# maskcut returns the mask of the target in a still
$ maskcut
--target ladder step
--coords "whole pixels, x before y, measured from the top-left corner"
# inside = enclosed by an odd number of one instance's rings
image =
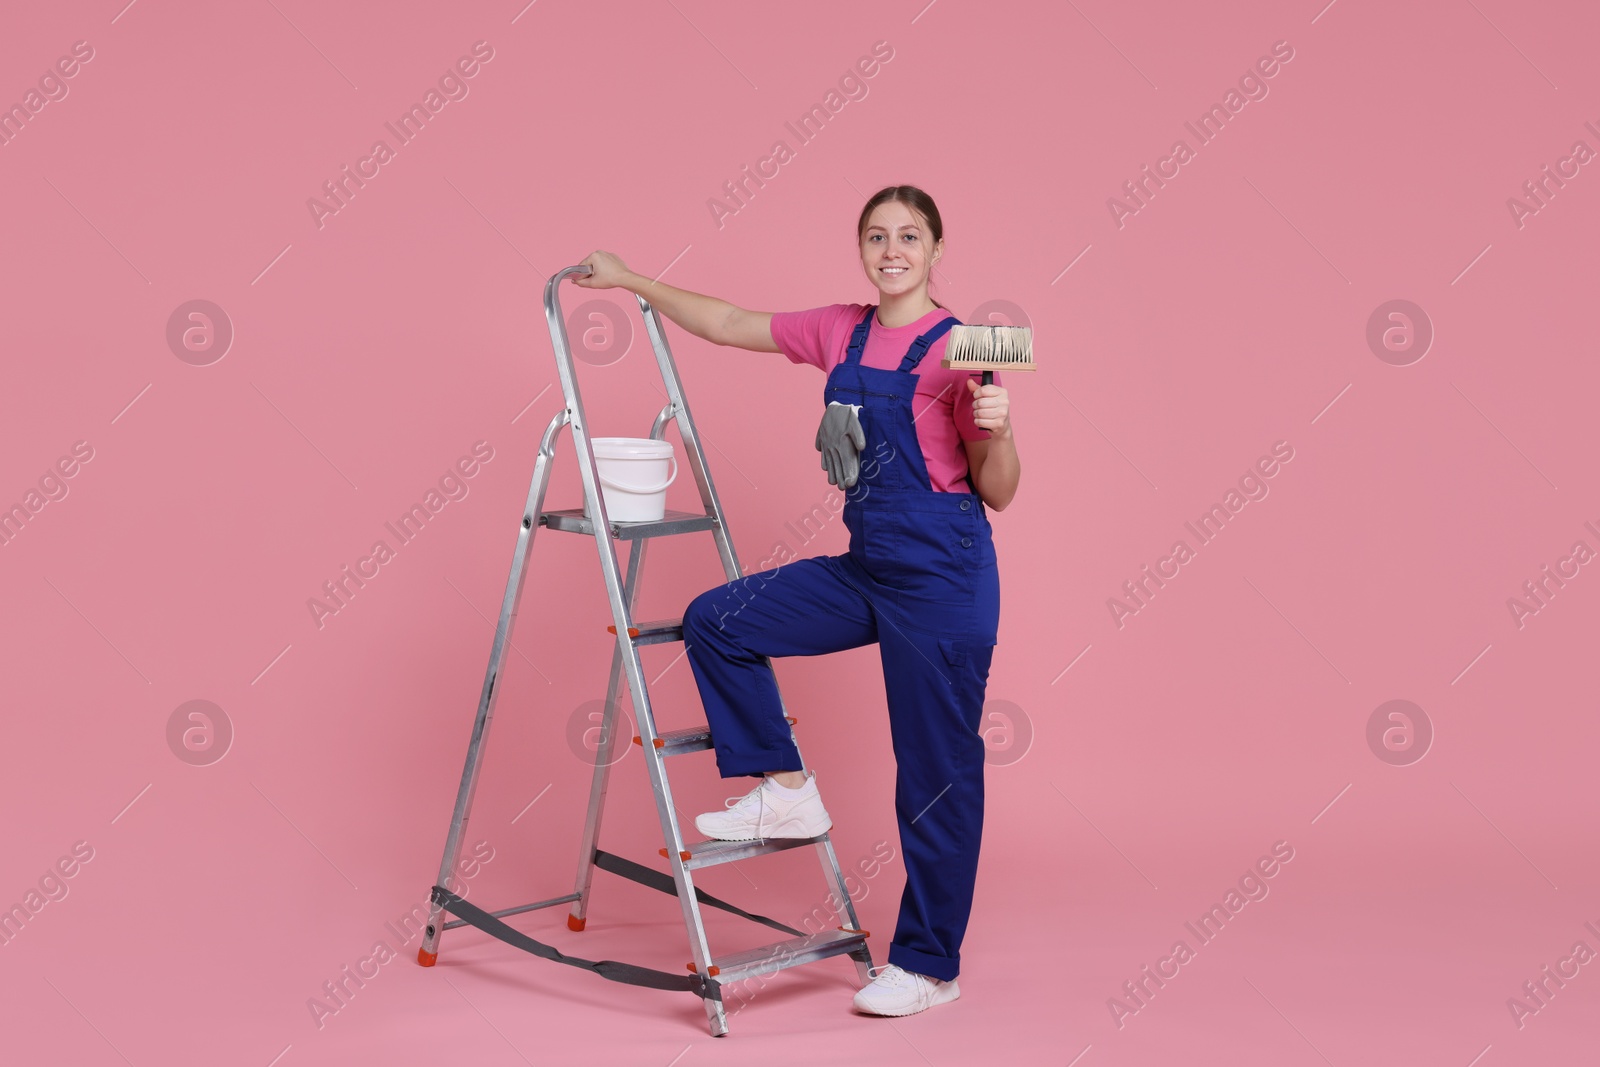
[[[733,862],[803,846],[824,843],[828,838],[825,833],[811,838],[773,838],[732,841],[713,839],[686,843],[685,851],[680,855],[687,869],[698,869]],[[661,848],[660,855],[667,856],[667,849]]]
[[[666,731],[658,735],[655,744],[663,756],[673,756],[713,748],[708,726],[701,725],[694,727],[671,731]],[[633,743],[643,746],[642,736],[634,735]],[[786,716],[786,721],[792,726],[798,721],[791,716]]]
[[[712,530],[718,523],[710,514],[697,514],[668,509],[660,521],[630,522],[611,521],[610,526],[612,539],[633,540]],[[583,508],[542,511],[539,520],[540,524],[550,529],[594,536],[595,532],[594,522],[583,513]]]
[[[807,936],[801,936],[748,950],[719,957],[716,963],[718,981],[724,984],[741,979],[774,972],[787,968],[854,951],[864,946],[867,938],[867,932],[834,929]]]
[[[665,643],[683,640],[682,619],[678,618],[641,623],[629,627],[629,634],[635,645],[645,645]],[[617,627],[613,624],[606,627],[608,632],[615,634]]]

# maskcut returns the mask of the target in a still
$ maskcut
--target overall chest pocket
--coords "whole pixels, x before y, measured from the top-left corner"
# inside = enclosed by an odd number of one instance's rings
[[[969,601],[974,593],[973,575],[980,547],[970,513],[959,516],[880,507],[864,509],[862,529],[866,565],[880,583],[897,591],[905,600],[947,604]]]

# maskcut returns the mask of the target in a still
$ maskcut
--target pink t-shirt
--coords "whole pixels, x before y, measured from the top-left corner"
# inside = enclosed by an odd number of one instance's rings
[[[965,479],[969,467],[963,441],[989,439],[989,432],[977,426],[973,418],[971,392],[964,382],[973,377],[981,384],[983,372],[940,367],[949,333],[936,340],[912,373],[917,378],[912,404],[914,423],[933,491],[970,492]],[[844,360],[853,328],[866,311],[866,304],[835,304],[803,311],[773,313],[770,330],[777,346],[791,362],[812,364],[827,373]],[[860,363],[868,367],[895,371],[914,340],[952,313],[938,308],[910,324],[886,329],[873,315]],[[999,372],[994,375],[994,384],[1003,385]]]

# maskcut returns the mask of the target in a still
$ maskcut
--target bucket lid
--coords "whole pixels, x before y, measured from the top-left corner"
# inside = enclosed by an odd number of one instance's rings
[[[617,459],[664,459],[672,457],[674,453],[673,445],[667,441],[650,438],[606,437],[594,437],[590,443],[596,458]]]

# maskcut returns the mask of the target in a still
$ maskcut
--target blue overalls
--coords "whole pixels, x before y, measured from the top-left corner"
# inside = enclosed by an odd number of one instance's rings
[[[897,774],[894,798],[907,880],[887,961],[941,980],[954,979],[971,908],[983,818],[985,745],[978,729],[1000,612],[998,575],[990,523],[969,473],[968,492],[933,491],[913,422],[914,370],[931,345],[959,321],[949,316],[914,342],[896,370],[863,367],[860,362],[875,307],[869,307],[852,333],[848,355],[828,376],[823,400],[857,404],[866,439],[860,479],[847,495],[843,515],[850,537],[848,553],[797,560],[714,588],[692,600],[683,617],[687,654],[703,700],[721,777],[801,769],[767,656],[817,656],[877,642],[880,648]],[[856,701],[840,693],[847,715]]]

